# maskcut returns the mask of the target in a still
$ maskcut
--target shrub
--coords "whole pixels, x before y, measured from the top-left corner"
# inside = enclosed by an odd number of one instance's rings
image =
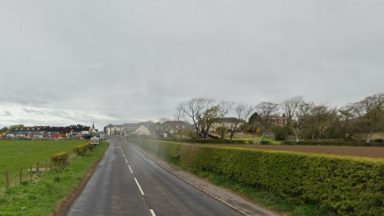
[[[226,127],[222,126],[221,126],[217,128],[216,131],[220,136],[221,140],[222,138],[223,140],[228,132],[228,129]]]
[[[274,127],[273,130],[274,135],[275,139],[275,140],[280,141],[284,141],[286,139],[287,135],[287,129],[284,127]]]
[[[223,176],[231,180],[257,188],[271,191],[290,200],[312,204],[316,204],[321,208],[331,211],[338,215],[384,215],[384,160],[367,159],[298,153],[228,148],[224,148],[196,145],[191,145],[172,142],[166,142],[145,140],[137,143],[141,146],[168,161],[179,164],[184,168],[190,170],[209,172]]]
[[[92,148],[92,147],[90,143],[85,144],[79,145],[74,147],[73,150],[76,154],[81,156],[86,155],[84,154]]]
[[[268,140],[263,140],[259,142],[261,143],[259,144],[268,145],[272,143]]]
[[[63,166],[68,164],[69,154],[66,152],[60,152],[53,154],[51,157],[51,159],[54,165],[57,166]]]

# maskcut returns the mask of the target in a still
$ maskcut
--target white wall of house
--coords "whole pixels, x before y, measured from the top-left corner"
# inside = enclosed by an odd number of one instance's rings
[[[133,133],[133,134],[140,135],[149,135],[147,136],[151,135],[151,133],[149,129],[143,125],[139,126]]]

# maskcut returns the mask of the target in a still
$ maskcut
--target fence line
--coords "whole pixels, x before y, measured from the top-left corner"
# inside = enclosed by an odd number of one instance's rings
[[[52,160],[48,160],[41,162],[42,161],[37,161],[29,166],[21,167],[19,169],[11,171],[7,170],[0,172],[0,195],[4,194],[6,191],[13,187],[21,184],[25,182],[31,182],[38,178],[44,173],[50,172],[56,168],[58,167],[53,164]],[[68,158],[68,162],[72,161],[73,159],[77,157],[77,155],[73,153],[71,153]]]

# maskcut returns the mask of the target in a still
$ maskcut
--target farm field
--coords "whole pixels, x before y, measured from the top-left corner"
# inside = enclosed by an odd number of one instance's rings
[[[70,162],[65,168],[54,170],[43,174],[31,181],[26,180],[21,184],[15,185],[8,190],[5,195],[0,193],[0,215],[13,215],[17,216],[32,215],[54,215],[58,208],[62,203],[81,182],[85,178],[87,174],[97,163],[102,157],[108,147],[107,143],[103,142],[91,151],[82,156],[78,156],[74,158]],[[51,151],[65,150],[72,151],[72,146],[90,141],[61,141],[58,143],[49,143],[50,141],[46,143],[39,142],[34,145],[50,149],[41,149],[42,153],[33,155],[37,156],[33,159],[49,158]],[[39,151],[40,149],[36,148],[31,149]],[[54,146],[48,146],[48,144],[52,145]]]
[[[315,146],[293,145],[261,145],[257,144],[235,145],[223,145],[220,144],[211,146],[218,146],[223,147],[223,146],[235,148],[248,148],[252,149],[271,150],[287,151],[307,153],[325,154],[348,156],[366,157],[373,158],[384,158],[384,147],[361,147],[339,146]]]
[[[62,151],[67,151],[72,150],[74,146],[86,143],[90,141],[86,140],[79,140],[73,141],[63,140],[53,141],[55,140],[27,141],[0,140],[0,172],[2,173],[6,171],[15,172],[19,169],[28,167],[36,162],[47,162],[52,154]]]

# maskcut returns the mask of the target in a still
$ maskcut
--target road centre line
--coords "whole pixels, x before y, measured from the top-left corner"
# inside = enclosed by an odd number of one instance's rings
[[[132,175],[133,173],[132,169],[130,165],[128,165],[129,169],[131,173]]]
[[[153,209],[151,209],[149,210],[152,216],[156,216],[156,215]]]
[[[134,179],[142,195],[144,196],[144,193],[139,183],[135,177]]]
[[[126,160],[125,158],[125,162],[128,164],[127,158]]]

